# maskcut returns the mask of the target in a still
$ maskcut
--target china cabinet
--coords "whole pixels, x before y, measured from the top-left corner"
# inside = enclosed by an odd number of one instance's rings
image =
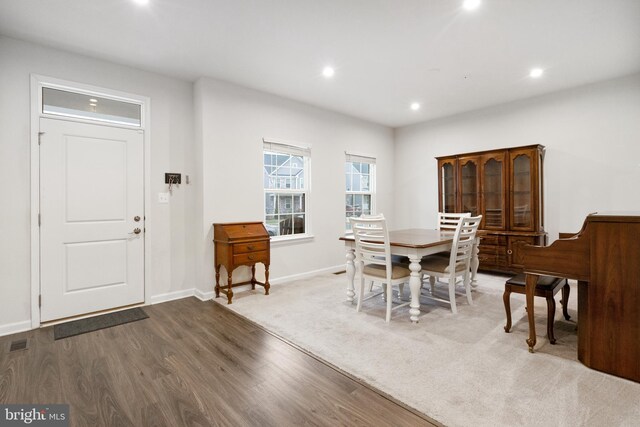
[[[543,207],[542,170],[544,154],[544,146],[540,145],[527,146],[453,155],[437,158],[438,166],[439,212],[470,212],[473,216],[481,214],[483,218],[478,234],[480,238],[479,253],[480,269],[505,272],[519,272],[522,268],[514,254],[519,241],[543,246],[546,242],[546,233],[544,229]]]

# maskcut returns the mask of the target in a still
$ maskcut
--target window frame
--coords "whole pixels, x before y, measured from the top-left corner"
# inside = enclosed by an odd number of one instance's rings
[[[362,155],[345,152],[345,170],[348,164],[359,163],[365,163],[369,165],[369,190],[365,191],[359,190],[357,191],[345,189],[343,214],[345,221],[344,229],[346,234],[352,234],[352,230],[350,228],[349,216],[347,216],[347,197],[350,195],[370,195],[370,207],[368,215],[374,215],[377,213],[376,198],[376,159],[372,156]],[[346,183],[347,171],[343,170],[345,182]]]
[[[267,214],[267,194],[284,195],[292,195],[292,201],[291,205],[292,213],[292,217],[296,214],[293,201],[296,195],[303,195],[304,201],[304,233],[296,233],[281,235],[272,235],[270,236],[273,243],[282,242],[293,240],[307,239],[313,237],[311,230],[311,205],[310,201],[311,197],[311,147],[289,142],[263,138],[262,161],[263,185],[263,220],[267,226],[267,217],[274,214]],[[265,164],[265,154],[268,153],[302,157],[303,163],[302,168],[304,172],[303,184],[303,188],[266,188],[264,180],[265,166],[271,166]]]

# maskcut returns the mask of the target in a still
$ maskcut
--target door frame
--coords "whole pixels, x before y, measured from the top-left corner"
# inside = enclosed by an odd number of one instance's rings
[[[40,251],[40,227],[39,222],[40,202],[40,165],[39,140],[40,118],[44,117],[67,121],[110,126],[143,131],[144,155],[144,198],[143,202],[145,223],[145,231],[143,238],[145,242],[144,257],[144,304],[151,300],[150,289],[146,282],[146,278],[150,276],[150,265],[149,252],[146,246],[147,207],[151,207],[150,148],[150,97],[143,96],[91,85],[74,82],[36,74],[30,74],[30,158],[31,228],[30,250],[31,278],[31,328],[35,329],[41,327],[40,305],[39,300],[41,290]],[[141,126],[136,126],[98,122],[94,120],[66,117],[42,113],[42,87],[58,89],[140,104],[141,108]]]

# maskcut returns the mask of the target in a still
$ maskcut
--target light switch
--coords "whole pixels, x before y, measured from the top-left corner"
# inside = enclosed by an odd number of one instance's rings
[[[162,193],[158,193],[158,203],[168,204],[169,202],[169,193],[167,192],[160,192]]]

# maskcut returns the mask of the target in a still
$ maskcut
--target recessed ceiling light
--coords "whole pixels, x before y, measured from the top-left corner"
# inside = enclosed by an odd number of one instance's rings
[[[327,66],[323,69],[322,73],[324,77],[329,78],[333,77],[335,73],[335,71],[333,67]]]
[[[463,3],[463,8],[467,10],[473,10],[477,9],[480,5],[481,4],[481,0],[465,0]]]
[[[149,0],[132,0],[136,3],[140,5],[147,5],[149,2]]]
[[[410,108],[415,111],[419,109],[420,109],[420,104],[417,102],[415,102],[410,105]]]
[[[535,68],[530,71],[530,77],[534,78],[538,78],[542,76],[544,72],[545,71],[541,68]]]
[[[89,99],[90,103],[96,103],[98,102],[97,99],[93,98],[91,98]]]

